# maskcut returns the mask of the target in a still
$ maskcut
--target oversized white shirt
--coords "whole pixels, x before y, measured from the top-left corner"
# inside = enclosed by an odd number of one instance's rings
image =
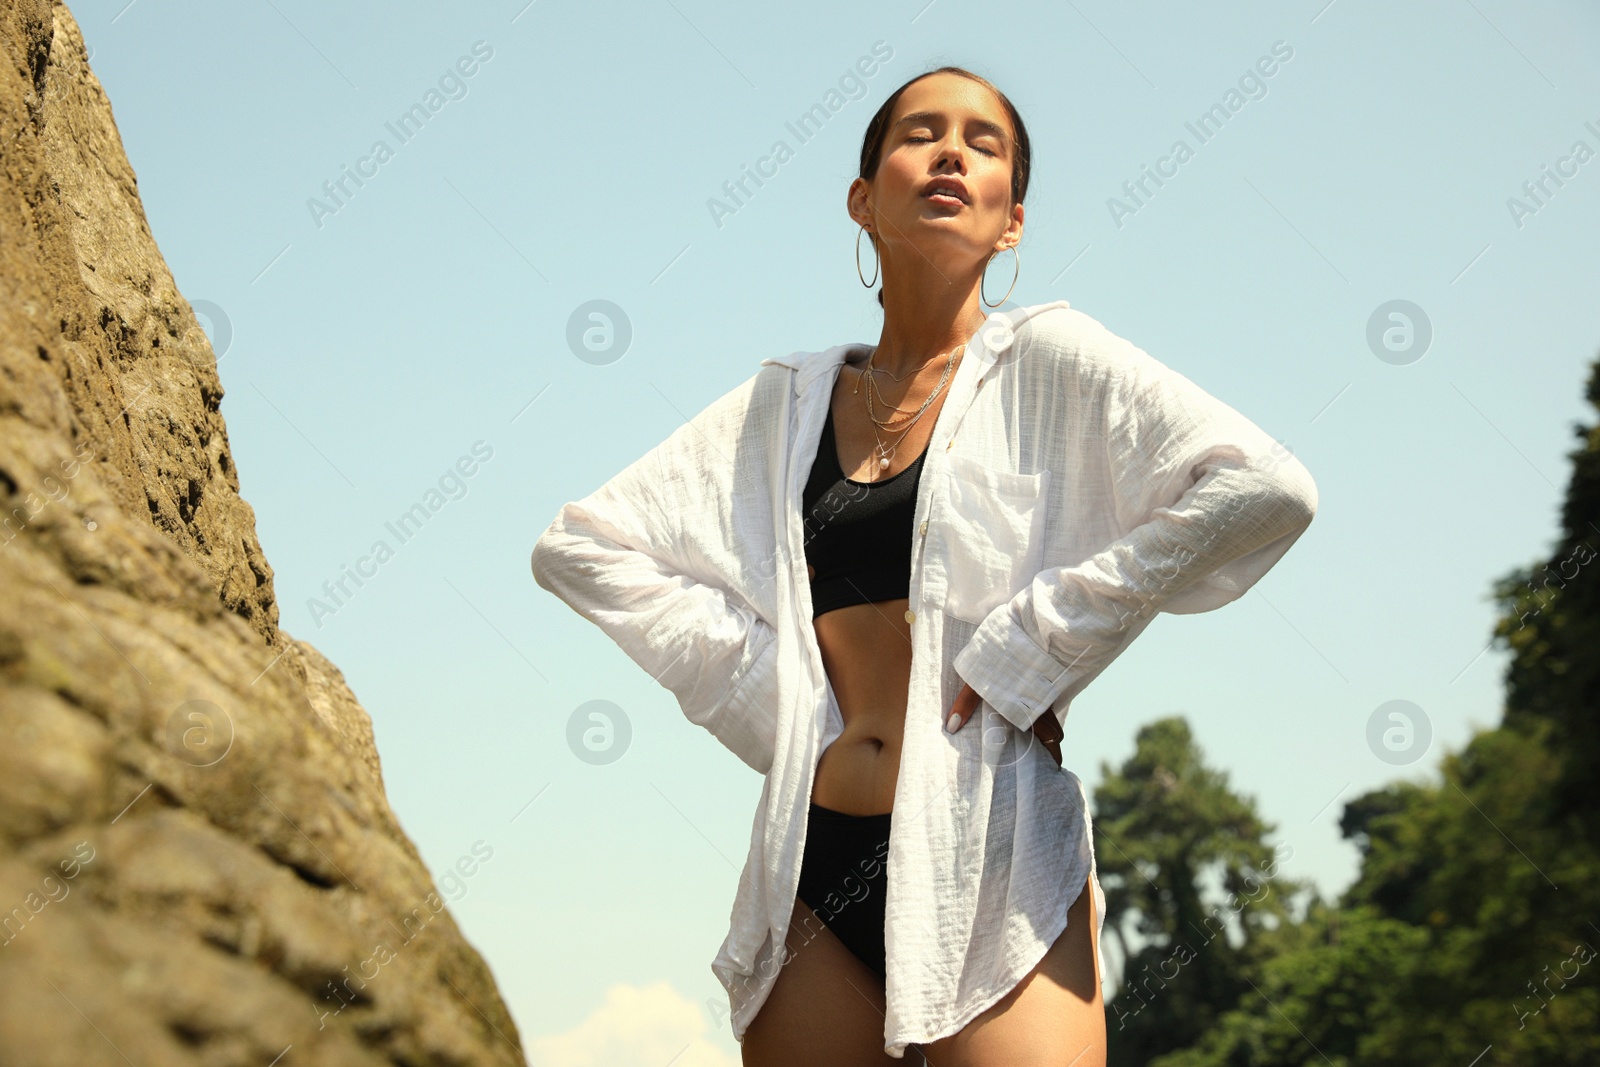
[[[969,341],[933,428],[917,491],[909,596],[913,653],[887,863],[885,1052],[901,1059],[907,1046],[951,1035],[1014,988],[1065,929],[1067,910],[1088,883],[1103,927],[1105,903],[1096,872],[1088,798],[1078,775],[1056,763],[1030,729],[1047,708],[1063,721],[1072,700],[1161,612],[1193,614],[1236,600],[1286,552],[1314,518],[1318,491],[1297,458],[1242,415],[1063,300],[990,315]],[[852,344],[764,359],[759,370],[584,499],[566,504],[532,550],[534,578],[602,630],[677,698],[683,713],[765,777],[727,935],[711,966],[729,994],[733,1034],[740,1042],[785,962],[785,936],[796,895],[815,765],[844,727],[813,631],[800,502],[841,362],[865,360],[873,346]],[[942,724],[963,679],[984,698],[973,718],[953,736]]]

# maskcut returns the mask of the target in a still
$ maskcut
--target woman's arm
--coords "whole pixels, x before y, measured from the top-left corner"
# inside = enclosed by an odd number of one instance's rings
[[[1026,731],[1076,681],[1099,670],[1125,646],[1130,627],[1159,611],[1187,613],[1211,610],[1239,597],[1275,564],[1313,520],[1317,504],[1316,484],[1300,462],[1241,414],[1129,343],[1118,340],[1118,360],[1102,391],[1110,499],[1122,536],[1080,564],[1044,570],[1007,603],[990,613],[952,664],[959,676],[1018,729]]]
[[[716,587],[676,573],[647,552],[630,546],[628,536],[601,518],[592,506],[582,501],[567,504],[535,545],[531,560],[535,580],[601,629],[639,666],[675,695],[686,717],[712,734],[745,763],[764,775],[771,767],[776,733],[776,646],[774,629],[750,608]]]
[[[629,657],[676,697],[684,714],[758,772],[769,771],[777,738],[777,643],[775,628],[739,592],[741,582],[771,581],[774,576],[753,571],[747,556],[770,556],[774,528],[767,499],[758,434],[747,415],[754,394],[754,378],[723,397],[586,498],[566,504],[534,546],[531,563],[535,580],[605,632]],[[788,379],[771,378],[786,389]]]

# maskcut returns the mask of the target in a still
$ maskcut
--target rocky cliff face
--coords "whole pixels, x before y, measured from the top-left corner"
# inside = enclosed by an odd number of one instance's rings
[[[0,0],[0,304],[0,830],[0,1062],[10,1065],[522,1064],[519,1036],[482,960],[462,936],[387,803],[369,720],[335,666],[280,630],[272,577],[240,487],[219,406],[223,395],[210,343],[160,257],[106,99],[69,10],[49,0]]]

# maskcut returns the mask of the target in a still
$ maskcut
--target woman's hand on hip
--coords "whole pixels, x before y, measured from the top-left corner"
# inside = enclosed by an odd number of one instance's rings
[[[1060,725],[1053,713],[1046,709],[1033,723],[1031,732],[1044,746],[1059,767],[1063,761],[1060,744],[1064,735]],[[982,699],[969,684],[963,683],[952,704],[950,714],[947,718],[946,731],[952,734],[960,730],[976,711]]]

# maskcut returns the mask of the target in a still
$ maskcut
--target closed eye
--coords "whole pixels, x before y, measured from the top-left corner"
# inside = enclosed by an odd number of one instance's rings
[[[908,143],[922,143],[931,142],[933,138],[913,135],[907,138]],[[988,156],[998,156],[997,152],[981,147],[983,146],[973,145],[974,149]]]

